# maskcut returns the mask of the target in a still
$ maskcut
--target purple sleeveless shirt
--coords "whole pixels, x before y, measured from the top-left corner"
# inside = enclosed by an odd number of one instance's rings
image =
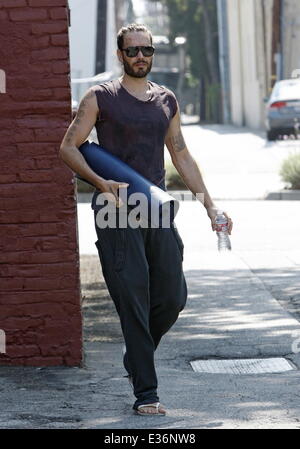
[[[131,95],[121,84],[118,79],[101,84],[95,92],[99,109],[99,117],[95,124],[99,145],[118,157],[150,181],[159,186],[164,185],[165,172],[164,167],[164,142],[171,120],[177,112],[177,105],[176,98],[172,91],[148,80],[150,94],[149,99],[145,101],[140,100]],[[93,208],[95,199],[98,192],[96,190],[92,203]]]

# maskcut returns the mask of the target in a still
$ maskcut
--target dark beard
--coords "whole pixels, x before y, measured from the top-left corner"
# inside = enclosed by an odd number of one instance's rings
[[[142,78],[146,77],[151,70],[152,68],[152,60],[149,64],[146,69],[139,69],[136,73],[133,69],[128,63],[127,61],[123,60],[124,68],[125,73],[130,76],[136,78]]]

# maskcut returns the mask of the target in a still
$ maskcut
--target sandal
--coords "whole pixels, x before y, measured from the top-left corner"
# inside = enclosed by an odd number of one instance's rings
[[[145,404],[139,405],[136,410],[135,409],[136,414],[143,416],[164,416],[166,415],[166,411],[162,408],[160,408],[160,402],[155,402],[157,403]],[[142,411],[143,408],[155,408],[156,411],[153,413],[149,413],[145,411]]]

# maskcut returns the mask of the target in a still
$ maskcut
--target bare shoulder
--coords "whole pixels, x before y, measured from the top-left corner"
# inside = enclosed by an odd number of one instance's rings
[[[78,115],[82,114],[86,109],[97,111],[98,109],[97,101],[95,91],[95,87],[98,87],[96,86],[92,86],[86,91],[80,101],[78,111]]]
[[[81,102],[85,100],[92,100],[90,99],[96,98],[96,94],[97,88],[99,86],[93,86],[88,89],[87,90],[84,94],[81,100]]]
[[[96,85],[94,85],[89,88],[88,91],[95,93],[96,91],[100,91],[101,90],[101,86],[98,84]]]

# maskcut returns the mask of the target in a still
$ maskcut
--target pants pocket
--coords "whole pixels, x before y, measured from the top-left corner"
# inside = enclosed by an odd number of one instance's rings
[[[124,229],[109,229],[100,237],[98,233],[98,239],[95,243],[97,248],[100,260],[103,270],[109,270],[113,269],[116,271],[121,271],[125,265],[126,245],[126,238]],[[105,239],[105,241],[102,240]]]
[[[177,229],[175,224],[173,222],[171,225],[171,228],[175,237],[175,239],[177,243],[180,253],[182,261],[183,261],[184,255],[184,245],[180,235]]]

